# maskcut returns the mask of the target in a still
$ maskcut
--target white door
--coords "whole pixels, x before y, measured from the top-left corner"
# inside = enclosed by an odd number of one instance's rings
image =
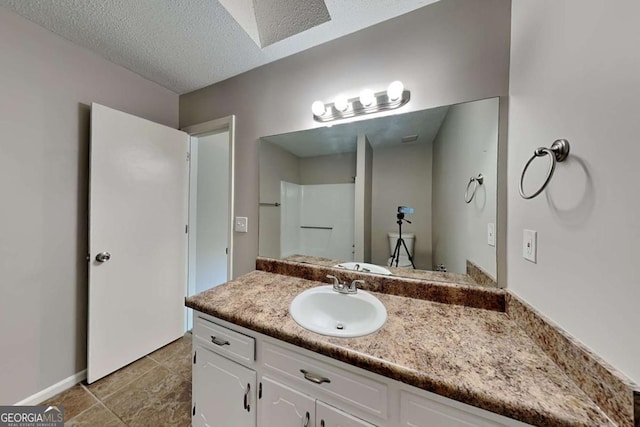
[[[317,421],[316,425],[319,427],[375,427],[374,425],[344,412],[320,401],[316,401],[316,415]]]
[[[88,361],[88,383],[93,382],[180,337],[184,331],[184,298],[186,290],[187,208],[188,174],[188,135],[183,132],[93,103],[91,123],[89,254]]]
[[[195,352],[195,364],[193,372],[193,402],[194,408],[193,412],[192,425],[196,427],[256,427],[255,393],[256,373],[252,370],[218,355],[196,343]]]
[[[276,382],[266,377],[262,377],[262,397],[259,401],[259,408],[258,413],[260,426],[297,427],[312,427],[316,426],[315,419],[315,399]]]

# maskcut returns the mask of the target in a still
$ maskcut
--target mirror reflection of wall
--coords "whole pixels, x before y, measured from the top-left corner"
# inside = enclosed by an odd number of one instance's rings
[[[356,171],[356,152],[336,152],[326,149],[314,149],[312,144],[293,146],[288,149],[264,139],[260,148],[261,164],[266,165],[260,168],[260,192],[261,200],[259,253],[263,256],[275,258],[284,258],[291,255],[298,254],[349,260],[353,260],[354,208],[355,203],[354,182]],[[290,140],[295,144],[295,137]]]
[[[226,131],[191,137],[190,199],[189,265],[189,294],[195,294],[219,285],[229,280],[226,250],[228,243],[229,205],[228,201],[229,187],[229,131]]]
[[[459,274],[483,273],[477,282],[495,285],[496,269],[495,243],[490,246],[487,236],[488,227],[496,222],[498,120],[498,98],[484,100],[262,138],[260,148],[260,224],[259,255],[273,258],[286,258],[296,255],[307,255],[309,261],[329,264],[339,261],[352,261],[388,265],[398,236],[397,211],[399,205],[414,208],[414,214],[404,216],[412,223],[403,223],[402,234],[418,270],[442,269]],[[482,173],[484,179],[471,202],[465,203],[464,194],[471,177]],[[405,250],[401,249],[399,267],[412,267]],[[413,270],[393,269],[394,274],[414,275]],[[350,191],[341,192],[341,186],[350,186]]]

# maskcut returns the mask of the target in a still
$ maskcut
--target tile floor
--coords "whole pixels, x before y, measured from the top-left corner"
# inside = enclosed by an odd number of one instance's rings
[[[191,421],[191,333],[90,385],[83,382],[41,403],[49,405],[62,405],[65,410],[65,426],[113,427],[118,426],[189,426]]]

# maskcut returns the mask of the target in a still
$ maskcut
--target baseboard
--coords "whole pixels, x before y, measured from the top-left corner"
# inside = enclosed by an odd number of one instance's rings
[[[36,405],[43,401],[48,399],[72,387],[78,383],[86,379],[87,375],[87,371],[85,369],[53,385],[30,396],[15,404],[15,406],[23,406]]]

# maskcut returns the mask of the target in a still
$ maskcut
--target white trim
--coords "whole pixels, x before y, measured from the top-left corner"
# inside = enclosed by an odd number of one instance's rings
[[[235,115],[228,116],[229,122],[228,121],[229,139],[229,189],[229,234],[228,241],[229,247],[227,275],[228,280],[233,280],[233,257],[234,253],[233,246],[234,239],[233,238],[234,233],[235,213],[234,205],[235,203],[235,178]]]
[[[189,169],[189,183],[188,198],[187,202],[188,206],[188,268],[187,273],[188,281],[187,296],[191,296],[195,293],[196,285],[195,275],[190,272],[195,271],[196,261],[195,254],[197,235],[196,208],[197,206],[197,194],[198,152],[197,137],[189,135],[190,158]],[[188,318],[188,328],[189,330],[192,326]]]
[[[23,406],[36,405],[72,387],[87,378],[87,370],[85,369],[53,385],[30,396],[15,404],[15,406]]]

